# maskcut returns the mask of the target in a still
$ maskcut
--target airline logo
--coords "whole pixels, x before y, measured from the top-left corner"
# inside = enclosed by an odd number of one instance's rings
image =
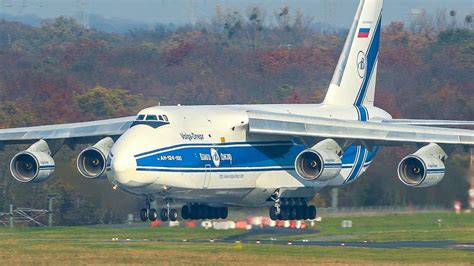
[[[357,59],[357,70],[360,78],[364,78],[366,73],[366,67],[367,63],[366,61],[366,57],[364,53],[365,52],[360,51],[358,54]]]
[[[372,24],[372,22],[368,21],[366,22],[364,21],[359,29],[358,34],[358,38],[368,38],[369,36],[370,31]]]
[[[216,149],[212,148],[210,149],[211,157],[215,167],[219,167],[220,165],[220,157]]]

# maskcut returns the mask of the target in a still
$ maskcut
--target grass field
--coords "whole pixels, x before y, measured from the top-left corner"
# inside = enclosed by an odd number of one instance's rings
[[[237,230],[222,231],[198,229],[172,228],[134,228],[117,229],[90,227],[17,228],[11,229],[2,226],[0,230],[0,257],[2,265],[13,264],[116,264],[124,263],[141,264],[253,264],[313,264],[317,263],[352,264],[403,264],[408,263],[437,264],[474,264],[474,252],[444,248],[407,248],[395,249],[309,246],[264,245],[236,243],[189,243],[177,242],[186,239],[218,239],[244,233]],[[360,216],[324,219],[316,225],[320,232],[307,235],[285,236],[288,240],[334,236],[343,236],[348,241],[373,241],[448,240],[457,242],[474,243],[474,215],[463,214],[459,215],[448,213],[372,216]],[[344,219],[353,220],[353,228],[347,229],[340,228],[340,222]],[[111,241],[113,237],[124,241]],[[257,236],[262,240],[268,236]],[[170,242],[153,241],[158,239]],[[146,238],[151,241],[142,241]]]
[[[474,214],[461,214],[457,215],[449,212],[443,212],[440,213],[405,214],[380,216],[361,216],[343,217],[323,219],[316,227],[321,231],[317,234],[305,236],[308,237],[316,237],[341,234],[352,235],[345,240],[350,241],[419,241],[442,240],[474,243]],[[341,220],[352,220],[354,227],[345,229],[341,228]],[[299,239],[304,236],[298,236]]]

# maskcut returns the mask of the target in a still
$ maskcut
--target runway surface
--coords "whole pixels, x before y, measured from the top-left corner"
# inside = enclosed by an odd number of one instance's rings
[[[338,241],[313,241],[304,239],[292,241],[275,239],[273,240],[242,240],[213,239],[191,240],[184,239],[180,241],[161,240],[159,239],[154,240],[152,239],[137,240],[129,239],[118,239],[110,241],[113,242],[125,244],[130,243],[152,242],[171,243],[218,243],[236,244],[234,243],[269,245],[283,245],[306,246],[337,247],[377,248],[389,249],[410,248],[445,248],[465,250],[474,252],[474,243],[458,243],[450,241],[408,241],[386,242],[370,242],[366,241],[362,242]]]
[[[311,229],[301,230],[285,228],[266,228],[264,229],[255,229],[246,231],[242,234],[220,239],[198,239],[191,240],[185,239],[172,241],[168,240],[152,239],[137,240],[131,239],[116,239],[112,241],[123,243],[132,242],[152,242],[175,243],[181,242],[188,243],[232,243],[272,245],[285,245],[308,246],[337,247],[381,248],[387,249],[410,248],[445,248],[465,250],[474,252],[474,243],[458,243],[451,241],[400,241],[380,242],[364,241],[360,242],[350,241],[342,241],[342,239],[348,239],[355,235],[341,235],[327,236],[309,239],[287,240],[278,239],[287,236],[294,236],[314,233],[319,231]],[[259,240],[259,235],[262,238]]]
[[[61,238],[57,239],[40,239],[42,238],[27,239],[27,241],[67,242],[89,242],[110,243],[124,245],[135,243],[203,243],[210,244],[214,243],[237,244],[274,245],[316,246],[327,247],[341,247],[370,248],[395,249],[404,248],[427,248],[454,249],[470,251],[474,252],[474,243],[460,243],[452,241],[389,241],[385,242],[365,241],[351,241],[350,238],[359,237],[356,235],[332,235],[306,239],[303,235],[313,234],[318,232],[318,230],[310,229],[270,228],[264,228],[262,229],[255,229],[244,231],[240,234],[224,238],[208,239],[187,239],[175,240],[155,238],[147,238],[143,239],[135,238],[90,239]],[[301,235],[301,239],[291,240],[285,240],[281,238],[292,236],[292,237]]]

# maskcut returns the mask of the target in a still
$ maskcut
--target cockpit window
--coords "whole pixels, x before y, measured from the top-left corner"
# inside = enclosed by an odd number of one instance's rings
[[[157,128],[164,125],[168,125],[169,124],[168,117],[165,115],[156,115],[152,114],[144,115],[146,114],[141,114],[137,116],[136,120],[132,123],[131,127],[133,127],[137,125],[146,125],[155,128]]]
[[[146,120],[149,121],[157,121],[158,120],[156,115],[147,115]]]

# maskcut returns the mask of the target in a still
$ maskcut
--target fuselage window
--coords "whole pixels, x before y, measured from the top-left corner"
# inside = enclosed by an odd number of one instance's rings
[[[145,116],[146,115],[139,115],[136,120],[139,121],[140,121],[144,120]]]
[[[147,115],[146,120],[149,121],[157,121],[158,120],[156,115]]]

